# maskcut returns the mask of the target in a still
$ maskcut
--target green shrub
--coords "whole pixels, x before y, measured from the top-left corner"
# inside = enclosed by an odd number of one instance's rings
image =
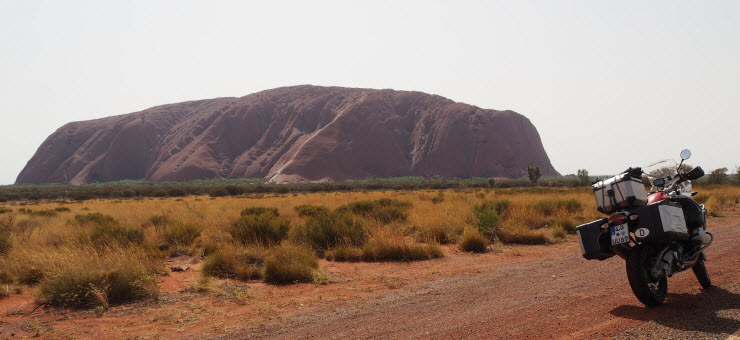
[[[473,210],[476,221],[476,225],[481,233],[485,236],[492,239],[497,236],[501,221],[510,208],[511,202],[507,200],[492,200],[490,201],[485,201],[478,205],[474,206]]]
[[[245,209],[241,212],[241,216],[257,215],[261,215],[267,213],[277,217],[279,214],[278,210],[276,208],[266,207],[251,207]]]
[[[70,212],[71,210],[70,208],[66,207],[57,207],[53,209],[57,212]]]
[[[263,277],[262,268],[264,265],[265,255],[263,250],[256,248],[217,250],[207,257],[204,261],[202,268],[203,274],[224,278],[231,278],[243,280],[259,279]]]
[[[459,246],[463,251],[468,252],[482,253],[486,251],[489,244],[489,239],[484,236],[479,230],[472,228],[466,228],[463,233],[461,237],[459,242]]]
[[[113,217],[99,213],[90,213],[85,215],[76,215],[75,220],[80,224],[85,224],[101,226],[107,226],[118,225],[118,223]]]
[[[211,188],[208,192],[208,195],[212,197],[219,197],[228,196],[228,194],[227,190],[223,187],[213,187],[215,188]]]
[[[306,217],[317,217],[323,215],[329,214],[330,211],[327,207],[318,205],[300,205],[294,207],[299,216]]]
[[[279,217],[276,213],[271,210],[266,210],[258,214],[249,213],[245,215],[243,211],[241,217],[232,223],[232,227],[228,230],[232,237],[244,244],[259,243],[257,244],[268,245],[279,244],[287,235],[290,228],[290,222],[287,218]]]
[[[382,198],[377,200],[369,201],[357,201],[346,204],[338,208],[338,212],[351,212],[357,215],[376,220],[383,223],[388,223],[396,221],[404,221],[408,218],[408,214],[407,210],[411,208],[412,204],[408,201],[402,201],[395,199]]]
[[[143,241],[144,235],[142,230],[110,225],[99,225],[94,227],[94,228],[89,235],[91,243],[99,246],[110,245],[116,243],[123,245],[130,244],[135,244],[140,245]]]
[[[314,272],[318,267],[318,260],[311,249],[289,244],[285,244],[276,248],[265,260],[265,282],[273,284],[286,284],[304,282],[313,282]]]
[[[582,205],[579,200],[573,199],[562,200],[558,199],[543,199],[538,201],[531,205],[531,206],[535,211],[544,216],[551,216],[555,215],[559,211],[563,211],[571,214],[578,212],[582,210]]]
[[[164,237],[166,242],[171,245],[178,245],[189,246],[200,236],[202,228],[198,224],[190,223],[175,222],[169,224],[164,231]]]
[[[9,213],[13,212],[13,210],[9,208],[5,208],[4,207],[0,208],[0,214]]]
[[[511,201],[504,199],[495,199],[493,200],[488,200],[484,201],[480,204],[475,206],[475,210],[480,211],[491,210],[495,211],[498,216],[502,218],[506,217],[512,205]]]
[[[332,212],[333,213],[322,214],[308,218],[303,225],[295,227],[292,232],[292,239],[310,244],[316,250],[325,250],[338,245],[360,246],[365,243],[367,236],[366,232],[360,220],[351,215],[346,213]]]

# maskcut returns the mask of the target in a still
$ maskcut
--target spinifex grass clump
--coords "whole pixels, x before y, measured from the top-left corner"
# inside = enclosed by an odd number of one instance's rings
[[[290,227],[290,221],[286,218],[280,217],[276,208],[253,207],[243,210],[240,218],[233,222],[231,227],[228,231],[234,239],[238,240],[243,244],[250,244],[271,245],[278,244],[286,237]]]
[[[200,225],[193,223],[187,223],[176,221],[172,221],[166,226],[163,235],[166,242],[171,245],[190,246],[201,234],[202,228]]]
[[[474,228],[466,228],[460,238],[459,245],[461,250],[468,252],[482,253],[486,251],[488,246],[490,242],[488,238],[481,234],[479,230]]]
[[[556,228],[558,227],[568,234],[576,234],[576,230],[577,224],[573,219],[567,218],[558,218],[560,219],[556,219],[552,226]]]
[[[534,211],[542,215],[547,217],[556,215],[559,212],[563,212],[573,214],[581,211],[583,207],[582,206],[581,202],[575,199],[548,199],[550,198],[540,200],[531,205]]]
[[[111,305],[148,297],[154,297],[158,294],[157,278],[161,269],[139,249],[124,247],[112,247],[103,252],[93,247],[64,247],[55,250],[53,254],[48,252],[31,255],[30,261],[37,264],[42,277],[38,282],[37,299],[42,303],[56,306],[85,308],[96,307],[107,308]]]
[[[363,257],[364,261],[412,261],[427,260],[442,257],[444,256],[444,252],[438,244],[417,244],[409,242],[403,235],[387,230],[375,230],[371,239],[362,247]]]
[[[287,244],[283,244],[273,250],[271,254],[265,259],[265,281],[272,284],[285,284],[305,282],[312,282],[314,279],[314,274],[318,267],[318,260],[311,249],[295,245]]]
[[[382,223],[388,223],[398,221],[405,221],[408,217],[408,210],[412,207],[412,203],[409,201],[403,201],[395,199],[382,198],[376,200],[358,201],[352,202],[338,208],[338,212],[350,212],[360,216],[376,220]]]
[[[128,244],[142,244],[144,237],[143,231],[139,229],[134,229],[121,226],[113,217],[97,213],[92,213],[85,215],[77,215],[74,220],[81,225],[93,226],[88,236],[91,243],[99,247],[103,247],[113,244],[127,245]]]
[[[308,218],[303,225],[295,226],[291,232],[291,239],[298,242],[307,243],[316,250],[320,252],[337,245],[361,246],[367,241],[367,233],[360,219],[346,212],[326,212]]]
[[[266,249],[258,248],[225,247],[227,248],[217,250],[205,259],[202,268],[204,274],[217,277],[238,279],[242,280],[259,279],[263,277],[263,270],[266,253]]]
[[[339,245],[329,249],[325,254],[325,259],[332,261],[337,261],[341,262],[345,261],[350,262],[358,262],[363,260],[363,253],[362,249],[350,246],[344,245]]]

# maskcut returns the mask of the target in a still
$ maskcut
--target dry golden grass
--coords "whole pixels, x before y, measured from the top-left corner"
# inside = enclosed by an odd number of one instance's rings
[[[33,285],[39,300],[53,304],[76,306],[104,306],[129,299],[157,295],[149,280],[168,256],[183,254],[202,256],[213,263],[213,275],[255,279],[265,276],[263,258],[281,259],[274,250],[280,244],[252,244],[244,240],[234,239],[232,227],[246,208],[257,207],[275,208],[290,224],[285,241],[295,244],[305,243],[306,233],[291,232],[305,227],[312,216],[331,212],[336,215],[353,212],[333,212],[338,208],[351,202],[390,199],[411,203],[401,215],[356,216],[361,219],[365,237],[352,238],[344,237],[317,245],[311,244],[320,256],[327,250],[328,257],[340,260],[417,260],[443,256],[439,243],[464,243],[474,238],[480,243],[479,234],[472,231],[479,222],[473,208],[487,201],[509,201],[506,211],[501,213],[490,241],[507,243],[544,244],[567,240],[576,225],[603,217],[596,209],[591,189],[535,188],[536,189],[389,191],[295,194],[212,198],[207,196],[159,199],[100,200],[70,203],[47,202],[35,203],[7,203],[0,205],[4,212],[0,216],[0,276],[14,284]],[[706,188],[699,187],[697,199],[706,204],[711,216],[720,216],[725,208],[736,206],[740,197],[740,187]],[[75,216],[98,213],[113,218],[109,230]],[[92,236],[97,232],[126,236],[112,238],[120,241],[101,244]],[[112,282],[118,278],[133,284],[120,283],[129,293],[111,290]],[[79,292],[71,288],[59,292],[53,288],[65,288],[65,282],[86,287]],[[85,295],[84,299],[69,301],[61,298],[70,294]],[[249,249],[263,249],[260,256],[247,256]],[[55,213],[18,213],[21,208]],[[304,206],[322,206],[327,208],[308,211]],[[51,281],[50,277],[68,277],[64,282]],[[308,274],[303,273],[300,281],[305,281]],[[219,258],[208,259],[215,252]]]

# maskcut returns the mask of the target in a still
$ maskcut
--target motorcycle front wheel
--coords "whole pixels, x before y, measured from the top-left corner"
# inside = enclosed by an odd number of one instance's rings
[[[634,294],[638,299],[642,303],[649,307],[660,305],[665,299],[667,294],[667,278],[663,277],[656,280],[650,274],[651,263],[657,252],[653,248],[642,245],[638,245],[633,248],[626,258],[626,269],[629,283]]]

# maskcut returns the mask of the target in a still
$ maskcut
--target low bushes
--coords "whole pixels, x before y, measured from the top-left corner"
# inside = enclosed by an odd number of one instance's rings
[[[304,224],[294,227],[291,233],[291,237],[294,241],[307,243],[317,251],[325,250],[338,245],[362,246],[368,238],[366,232],[360,220],[347,213],[335,212],[331,212],[309,217]]]
[[[513,227],[511,228],[502,229],[499,233],[499,240],[504,243],[510,243],[532,245],[540,245],[552,243],[551,235],[544,230],[532,230],[525,227]]]
[[[571,219],[567,218],[559,218],[558,220],[557,218],[553,224],[553,227],[558,227],[562,229],[565,233],[570,234],[576,234],[576,231],[577,223]]]
[[[403,235],[399,235],[389,232],[376,231],[373,236],[362,249],[363,253],[363,259],[366,261],[412,261],[425,260],[443,257],[445,253],[438,244],[413,244],[408,242]]]
[[[234,239],[238,240],[243,244],[255,244],[267,245],[278,244],[286,237],[290,227],[290,220],[279,216],[276,209],[272,208],[266,208],[256,207],[245,209],[242,213],[240,218],[233,222],[231,227],[228,231]]]
[[[538,213],[544,216],[553,216],[560,211],[566,212],[570,214],[580,212],[583,208],[581,202],[575,199],[543,199],[538,201],[531,205],[531,208]]]
[[[503,219],[503,217],[507,215],[511,206],[511,202],[507,200],[490,200],[474,206],[473,211],[478,229],[483,235],[492,239],[498,236],[499,227]]]
[[[337,261],[358,262],[363,260],[363,253],[362,249],[350,246],[344,245],[340,245],[330,248],[325,254],[325,259],[332,261]]]
[[[490,242],[488,238],[487,238],[476,229],[472,228],[466,228],[463,233],[460,239],[459,244],[460,249],[464,251],[469,252],[482,253],[486,251],[488,246]]]
[[[284,284],[304,282],[312,282],[314,279],[314,273],[318,268],[318,260],[311,249],[289,244],[283,244],[276,248],[265,260],[265,268],[264,277],[266,282],[273,284]]]
[[[352,202],[342,206],[337,209],[338,212],[350,212],[363,217],[373,219],[383,223],[388,223],[398,221],[405,221],[408,217],[408,211],[412,205],[410,201],[402,201],[394,199],[381,198],[377,200],[365,200]]]
[[[330,212],[328,208],[324,206],[314,205],[301,205],[294,207],[294,208],[300,217],[316,217],[327,214]]]
[[[205,259],[202,268],[203,273],[207,275],[225,278],[231,278],[243,280],[259,279],[263,277],[263,269],[265,257],[265,250],[258,248],[228,248],[221,250],[217,250]]]
[[[198,225],[193,223],[171,222],[165,229],[163,235],[167,243],[171,245],[176,245],[189,246],[200,236],[202,228]]]
[[[83,215],[75,215],[75,221],[80,224],[89,224],[101,226],[118,225],[118,223],[113,217],[99,213],[90,213]]]
[[[277,217],[279,214],[278,210],[276,208],[266,207],[251,207],[243,210],[240,214],[242,216],[257,215],[261,215],[266,213]]]
[[[100,246],[109,245],[116,243],[123,245],[130,244],[135,244],[139,245],[143,242],[144,236],[143,231],[138,229],[132,229],[124,227],[112,225],[98,225],[90,232],[89,237],[91,243]]]
[[[55,258],[48,258],[49,262],[40,269],[42,277],[39,281],[37,295],[38,301],[45,304],[64,307],[77,307],[81,308],[100,307],[107,309],[110,305],[138,299],[157,296],[158,290],[157,282],[158,270],[157,266],[139,251],[128,248],[118,248],[101,253],[91,248],[65,249],[54,254]]]

